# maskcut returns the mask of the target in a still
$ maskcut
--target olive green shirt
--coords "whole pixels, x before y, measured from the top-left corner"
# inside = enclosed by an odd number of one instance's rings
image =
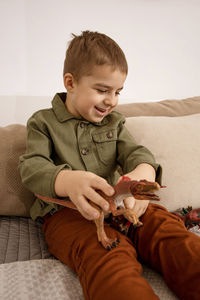
[[[126,119],[119,113],[114,111],[108,115],[99,123],[92,123],[84,119],[73,116],[67,109],[65,103],[66,93],[56,94],[52,102],[52,108],[38,111],[27,121],[27,149],[25,154],[20,157],[19,168],[23,184],[28,188],[31,192],[50,197],[58,197],[55,193],[54,185],[57,174],[62,170],[83,170],[92,172],[106,179],[112,186],[120,175],[116,171],[117,166],[120,166],[124,174],[130,172],[138,165],[142,163],[147,163],[153,166],[157,172],[157,178],[160,177],[161,169],[159,165],[155,163],[155,159],[149,150],[140,145],[137,145],[133,138],[124,125]],[[57,210],[61,208],[59,205],[45,202],[37,198],[32,207],[30,213],[32,218],[35,219],[39,216],[43,216],[53,209]]]

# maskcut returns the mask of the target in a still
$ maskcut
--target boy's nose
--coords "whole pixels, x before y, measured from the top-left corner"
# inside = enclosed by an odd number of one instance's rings
[[[114,94],[109,94],[108,96],[107,94],[104,100],[104,103],[107,105],[112,106],[116,106],[118,102],[118,97]]]

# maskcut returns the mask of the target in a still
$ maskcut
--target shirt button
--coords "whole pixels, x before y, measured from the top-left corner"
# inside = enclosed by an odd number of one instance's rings
[[[85,125],[84,122],[80,122],[80,127],[83,128],[84,128]]]
[[[109,131],[106,135],[108,139],[109,137],[109,139],[113,137],[113,135],[112,131]]]
[[[87,155],[89,151],[87,148],[83,148],[82,150],[81,148],[81,154],[83,155]]]

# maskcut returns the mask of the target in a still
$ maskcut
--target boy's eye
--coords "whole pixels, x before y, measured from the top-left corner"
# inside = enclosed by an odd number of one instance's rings
[[[107,93],[109,91],[107,90],[98,89],[96,90],[100,93]],[[115,92],[115,95],[120,95],[120,92]]]
[[[100,93],[106,93],[108,91],[106,90],[98,89],[96,90]]]

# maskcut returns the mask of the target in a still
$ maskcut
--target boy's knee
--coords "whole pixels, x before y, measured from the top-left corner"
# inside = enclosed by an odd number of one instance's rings
[[[146,212],[141,219],[141,220],[144,224],[145,225],[151,223],[153,227],[154,223],[155,224],[158,226],[159,222],[161,224],[166,222],[170,222],[171,223],[176,224],[179,226],[184,227],[184,224],[181,218],[170,212],[165,208],[162,206],[156,204],[150,203]]]

